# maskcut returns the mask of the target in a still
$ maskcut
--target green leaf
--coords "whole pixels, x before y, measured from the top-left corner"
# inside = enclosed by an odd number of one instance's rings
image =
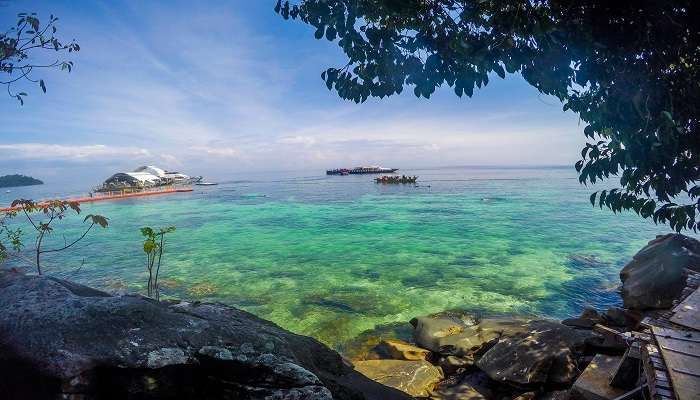
[[[505,72],[502,66],[497,64],[496,66],[495,64],[494,70],[497,74],[497,75],[503,79],[505,78]]]

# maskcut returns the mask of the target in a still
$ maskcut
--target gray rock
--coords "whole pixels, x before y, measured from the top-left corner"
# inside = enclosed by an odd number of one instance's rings
[[[354,365],[357,371],[374,380],[388,386],[395,388],[415,397],[429,397],[434,388],[444,377],[442,371],[428,362],[423,360],[366,360],[364,361],[356,361]]]
[[[86,399],[105,398],[138,398],[145,399],[174,398],[265,399],[353,399],[409,399],[405,394],[367,379],[342,361],[341,356],[312,338],[293,334],[272,323],[240,310],[220,304],[191,303],[167,304],[139,296],[114,296],[74,283],[48,277],[28,276],[15,271],[0,271],[0,361],[0,373],[4,398],[57,398],[63,395]]]
[[[619,272],[623,287],[621,291],[625,308],[641,310],[653,308],[668,308],[672,306],[672,302],[680,293],[685,285],[683,270],[687,268],[700,272],[700,242],[692,238],[678,234],[669,234],[667,235],[659,236],[638,252],[628,264]]]
[[[528,331],[503,338],[483,355],[476,363],[477,367],[486,372],[491,379],[498,381],[521,385],[550,383],[559,384],[570,384],[580,372],[577,367],[576,358],[584,352],[587,341],[593,336],[589,331],[578,330],[555,322],[542,320],[529,322]]]
[[[442,313],[433,315],[415,318],[410,322],[414,327],[414,339],[419,346],[445,356],[452,355],[462,357],[470,357],[485,347],[496,342],[500,337],[510,335],[527,330],[527,321],[511,318],[487,318],[479,321],[467,314]]]

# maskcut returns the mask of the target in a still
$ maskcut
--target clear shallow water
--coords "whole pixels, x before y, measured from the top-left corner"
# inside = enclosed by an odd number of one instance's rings
[[[110,218],[110,228],[96,231],[75,250],[45,257],[46,273],[110,290],[144,291],[146,279],[139,227],[176,225],[177,231],[169,237],[162,272],[163,292],[166,296],[187,297],[236,305],[298,333],[311,335],[338,349],[362,333],[409,321],[414,316],[450,309],[464,309],[486,314],[526,314],[563,318],[579,312],[584,306],[605,307],[620,303],[617,291],[619,269],[650,239],[669,230],[630,214],[618,215],[591,207],[587,200],[591,190],[578,184],[573,169],[520,169],[446,168],[401,171],[420,176],[422,187],[376,185],[370,176],[327,176],[316,173],[265,174],[183,194],[82,205],[85,213],[100,213]],[[3,205],[15,197],[35,198],[80,192],[70,187],[45,185],[0,193]],[[64,232],[76,234],[82,218],[65,220]],[[53,239],[63,241],[59,233]]]

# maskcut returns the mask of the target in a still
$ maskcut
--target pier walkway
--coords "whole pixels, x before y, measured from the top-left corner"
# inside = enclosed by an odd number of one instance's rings
[[[144,191],[131,191],[123,190],[119,191],[101,192],[93,193],[87,197],[65,199],[70,202],[85,203],[102,201],[126,199],[131,198],[170,194],[187,192],[191,192],[194,190],[189,187],[170,187],[172,188],[146,190]],[[19,207],[9,207],[5,208],[0,208],[0,212],[18,211],[22,208]]]

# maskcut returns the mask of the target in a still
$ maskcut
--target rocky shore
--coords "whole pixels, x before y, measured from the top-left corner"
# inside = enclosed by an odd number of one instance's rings
[[[623,307],[614,307],[604,311],[585,309],[580,316],[561,321],[525,319],[516,317],[480,319],[466,312],[445,312],[412,319],[413,339],[411,343],[392,339],[384,340],[358,357],[353,363],[356,369],[376,381],[403,391],[415,397],[446,400],[525,399],[587,399],[570,387],[597,354],[621,355],[627,348],[596,333],[592,328],[598,324],[621,332],[635,330],[646,315],[655,315],[668,309],[685,285],[684,269],[700,271],[700,242],[687,236],[671,234],[658,237],[638,252],[620,273]]]
[[[0,392],[8,399],[196,398],[201,399],[395,399],[425,398],[449,400],[482,399],[577,399],[577,393],[569,388],[597,353],[619,354],[625,349],[594,332],[596,323],[623,331],[635,328],[643,317],[668,307],[684,286],[684,268],[700,268],[700,242],[682,235],[664,235],[652,240],[621,271],[623,307],[601,311],[586,308],[581,316],[562,321],[516,318],[479,318],[467,312],[447,312],[413,318],[413,342],[385,339],[351,362],[312,338],[296,335],[244,311],[220,304],[180,302],[159,302],[137,295],[116,296],[60,279],[27,275],[11,270],[0,271]]]

